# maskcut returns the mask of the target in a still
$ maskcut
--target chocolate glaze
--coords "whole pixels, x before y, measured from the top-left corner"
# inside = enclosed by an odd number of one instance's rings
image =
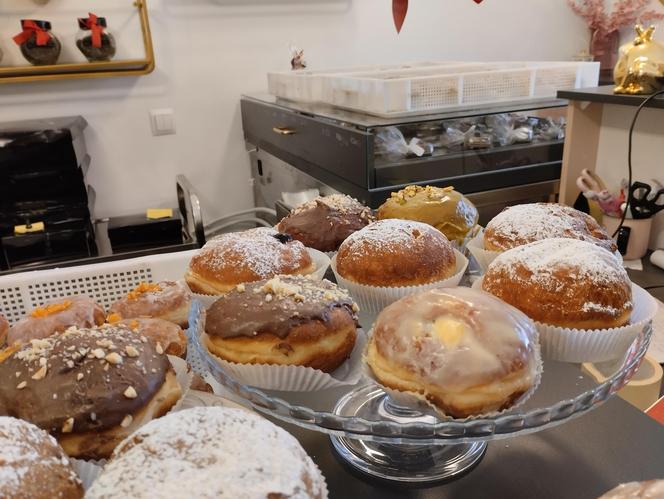
[[[224,338],[229,338],[243,336],[252,337],[262,333],[268,333],[283,338],[287,337],[292,328],[300,324],[315,320],[328,324],[330,312],[337,308],[345,308],[352,317],[357,321],[356,313],[358,308],[345,290],[341,290],[334,284],[326,280],[319,282],[300,276],[280,276],[272,279],[260,281],[242,286],[225,295],[213,304],[207,312],[205,331],[208,335]]]
[[[63,424],[70,418],[74,418],[73,433],[104,430],[119,425],[127,415],[133,415],[145,406],[162,386],[170,366],[167,356],[158,354],[154,347],[139,335],[126,328],[105,325],[98,328],[88,329],[71,329],[43,340],[32,340],[0,363],[0,415],[13,416],[30,422],[56,435],[62,433]],[[106,355],[117,352],[122,362],[117,364],[95,357],[94,352]],[[47,373],[42,379],[33,379],[43,365],[41,358],[46,359]],[[128,387],[133,387],[137,396],[129,399],[123,394]],[[84,375],[79,381],[79,373]]]
[[[342,242],[351,234],[361,229],[374,220],[370,209],[348,196],[333,195],[326,197],[319,197],[295,209],[278,224],[278,230],[287,233],[304,244],[320,251],[336,251]]]

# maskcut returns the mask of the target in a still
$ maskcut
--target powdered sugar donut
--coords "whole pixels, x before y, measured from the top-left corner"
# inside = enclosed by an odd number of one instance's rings
[[[257,498],[324,499],[328,496],[324,479],[316,466],[294,437],[284,430],[255,414],[244,410],[219,407],[198,407],[172,413],[141,428],[117,447],[112,459],[85,496],[91,499],[102,499],[124,497],[157,499],[161,498],[188,497],[200,499],[224,497],[233,498]]]
[[[484,232],[484,249],[491,251],[503,251],[536,241],[552,238],[565,238],[582,240],[592,243],[613,253],[617,250],[617,246],[602,227],[591,216],[567,206],[550,203],[534,203],[511,206],[505,209],[488,223]]]
[[[126,319],[146,317],[162,319],[176,324],[182,327],[186,327],[188,323],[188,315],[191,302],[191,293],[184,283],[172,281],[163,281],[156,283],[142,283],[120,300],[112,304],[109,310],[110,314],[116,314],[118,319]]]

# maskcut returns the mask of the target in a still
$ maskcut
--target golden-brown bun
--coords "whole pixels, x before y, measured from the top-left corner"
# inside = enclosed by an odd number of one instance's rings
[[[597,499],[659,499],[664,498],[664,480],[660,479],[658,480],[650,480],[639,482],[630,482],[621,484],[615,488],[607,492]]]
[[[347,293],[328,281],[318,282],[299,276],[280,276],[267,281],[260,281],[230,292],[212,305],[206,315],[204,342],[212,354],[231,362],[249,364],[269,364],[307,366],[327,372],[335,370],[349,357],[355,344],[357,323],[356,313],[357,308]]]
[[[43,339],[55,333],[60,333],[73,326],[83,328],[91,327],[103,324],[105,320],[105,310],[93,300],[85,296],[73,296],[52,301],[35,309],[29,314],[11,327],[7,336],[7,344],[11,345],[17,342],[24,343],[34,339]]]
[[[384,309],[378,316],[366,354],[366,360],[378,382],[389,388],[414,394],[426,399],[444,414],[459,418],[483,414],[509,408],[536,384],[539,374],[539,359],[536,346],[537,336],[535,326],[524,314],[486,293],[468,288],[436,288],[403,298]]]
[[[390,198],[379,208],[377,214],[379,219],[404,219],[422,222],[433,226],[439,230],[451,241],[462,244],[469,234],[477,224],[479,216],[476,207],[465,197],[451,187],[442,188],[429,186],[410,185],[400,191],[392,193]]]
[[[247,410],[222,407],[197,407],[175,412],[147,424],[122,443],[116,450],[112,459],[86,494],[86,499],[114,499],[193,498],[322,499],[327,497],[324,478],[298,442],[292,435],[260,416]]]
[[[148,318],[137,318],[133,319],[127,319],[120,321],[114,324],[127,327],[138,334],[145,336],[158,350],[162,350],[166,354],[185,358],[187,349],[187,337],[183,330],[176,324],[172,322],[160,319]]]
[[[126,319],[146,317],[161,319],[172,322],[181,327],[187,327],[189,310],[191,303],[191,294],[185,283],[172,281],[162,281],[155,284],[142,283],[125,297],[111,305],[109,309],[109,314],[117,314],[118,318]]]
[[[519,309],[535,321],[556,326],[583,329],[604,329],[617,327],[628,324],[633,306],[630,280],[620,261],[611,253],[591,243],[573,239],[555,238],[534,242],[502,253],[490,265],[483,279],[483,289]]]
[[[567,206],[550,203],[535,203],[511,206],[505,209],[488,223],[483,236],[485,249],[491,251],[503,251],[536,241],[552,238],[566,238],[587,241],[612,252],[617,250],[616,244],[601,226],[591,216]]]
[[[344,278],[363,285],[396,287],[426,284],[446,279],[454,275],[456,268],[456,258],[452,245],[442,233],[431,226],[420,222],[392,219],[378,221],[351,235],[341,246],[336,256],[336,271]]]
[[[11,499],[81,499],[84,493],[82,485],[75,472],[69,459],[53,437],[36,426],[18,419],[7,417],[0,417],[0,497]]]
[[[327,196],[320,196],[295,208],[284,218],[280,221],[277,227],[279,231],[290,235],[307,246],[325,252],[336,251],[341,243],[352,233],[364,227],[375,220],[370,209],[352,197],[340,194],[334,194]]]
[[[6,340],[7,335],[9,328],[9,323],[5,317],[1,314],[0,315],[0,346],[4,345]]]
[[[170,369],[166,374],[165,381],[159,390],[143,409],[132,415],[131,422],[125,427],[120,425],[101,431],[61,434],[57,435],[58,441],[67,454],[73,457],[96,460],[109,458],[117,445],[139,428],[150,421],[166,414],[178,401],[182,395],[181,388],[177,381],[174,371]]]
[[[236,285],[270,278],[276,275],[310,274],[315,271],[315,264],[303,244],[289,236],[270,228],[262,227],[241,232],[224,234],[208,242],[192,259],[185,279],[191,290],[197,293],[213,295],[221,295],[233,289]]]

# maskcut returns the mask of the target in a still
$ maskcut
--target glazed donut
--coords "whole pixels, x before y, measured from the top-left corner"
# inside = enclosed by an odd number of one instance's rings
[[[550,203],[535,203],[518,205],[506,208],[487,224],[483,237],[485,249],[491,251],[503,251],[536,241],[552,238],[566,238],[587,241],[614,253],[618,250],[616,244],[601,226],[591,216],[567,206]]]
[[[5,317],[1,314],[0,315],[0,346],[4,345],[6,341],[7,335],[9,328],[10,328],[9,323]]]
[[[232,290],[236,285],[270,278],[282,274],[309,274],[315,271],[315,265],[304,245],[287,234],[283,234],[271,228],[262,227],[241,232],[224,234],[208,242],[192,259],[185,279],[191,290],[199,294],[220,295]]]
[[[631,482],[622,484],[602,495],[599,499],[655,499],[664,497],[664,480],[660,479],[661,480],[651,480],[640,482]]]
[[[411,185],[397,192],[393,192],[388,200],[378,208],[377,214],[379,219],[388,219],[392,218],[419,221],[433,226],[442,232],[451,241],[461,245],[477,225],[479,215],[475,206],[464,196],[450,187],[443,188],[428,186]]]
[[[305,246],[326,252],[336,251],[341,243],[351,234],[371,223],[374,219],[371,210],[352,197],[340,194],[335,194],[328,196],[320,196],[295,208],[276,225],[279,231],[290,235],[295,239],[302,242]]]
[[[48,337],[55,333],[60,333],[73,326],[85,328],[103,324],[105,320],[105,313],[102,307],[93,300],[85,296],[73,296],[52,301],[31,311],[31,313],[12,326],[7,334],[7,344],[11,345],[17,342],[24,343],[34,339],[40,339]]]
[[[123,319],[146,317],[166,320],[174,323],[181,327],[187,327],[189,310],[191,303],[191,294],[185,283],[172,281],[162,281],[155,284],[141,283],[125,297],[111,305],[109,312]]]
[[[187,338],[183,330],[177,325],[172,322],[160,319],[148,318],[136,318],[134,319],[127,319],[116,322],[112,324],[125,327],[140,335],[145,336],[156,347],[158,351],[161,350],[168,355],[173,355],[178,357],[185,358],[187,349]]]
[[[604,329],[617,327],[628,324],[633,306],[630,280],[620,261],[611,253],[589,242],[573,239],[555,238],[534,242],[502,253],[489,266],[482,282],[483,289],[519,309],[535,321],[555,326],[582,329]]]
[[[11,498],[50,499],[54,498],[67,499],[79,499],[83,497],[83,487],[73,468],[69,459],[53,437],[34,425],[21,420],[9,417],[0,417],[0,447],[2,455],[0,462],[0,497]]]
[[[509,408],[536,384],[539,376],[540,364],[536,327],[524,314],[486,293],[468,288],[435,288],[408,296],[390,305],[379,314],[366,353],[366,360],[377,381],[388,388],[414,394],[427,400],[445,415],[460,418],[484,414]]]
[[[87,329],[71,328],[62,333],[21,345],[17,344],[7,350],[0,364],[0,379],[7,380],[0,384],[0,415],[12,416],[31,422],[54,435],[69,456],[85,459],[99,459],[108,458],[115,446],[124,438],[146,422],[167,412],[181,396],[181,390],[166,354],[161,356],[147,339],[124,328],[105,325],[97,328]]]
[[[377,221],[351,235],[342,244],[336,256],[336,271],[344,278],[363,285],[396,287],[427,284],[449,278],[455,274],[456,266],[456,258],[452,245],[442,233],[431,226],[420,222],[391,219]]]
[[[284,430],[263,418],[246,410],[221,407],[196,407],[191,409],[175,412],[148,424],[118,446],[112,459],[85,495],[89,499],[108,499],[122,497],[142,499],[186,497],[197,498],[260,498],[327,499],[327,490],[323,476],[295,438]]]
[[[300,365],[329,372],[336,369],[351,355],[356,339],[357,320],[356,313],[358,309],[348,294],[329,281],[318,282],[302,276],[281,276],[270,279],[240,286],[215,302],[207,312],[205,326],[204,342],[211,353],[230,362],[250,364]]]

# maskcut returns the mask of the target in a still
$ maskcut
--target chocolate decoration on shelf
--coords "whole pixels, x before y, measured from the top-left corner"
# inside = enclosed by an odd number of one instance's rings
[[[51,65],[56,64],[61,52],[61,45],[56,36],[51,33],[51,23],[47,21],[37,20],[29,20],[25,19],[21,21],[22,32],[13,38],[14,42],[20,46],[21,53],[27,61],[34,65]]]
[[[78,24],[81,31],[77,36],[76,45],[89,62],[100,62],[109,61],[116,55],[116,44],[114,36],[106,31],[107,25],[106,18],[102,17],[97,17],[94,13],[89,13],[89,18],[78,18]]]

